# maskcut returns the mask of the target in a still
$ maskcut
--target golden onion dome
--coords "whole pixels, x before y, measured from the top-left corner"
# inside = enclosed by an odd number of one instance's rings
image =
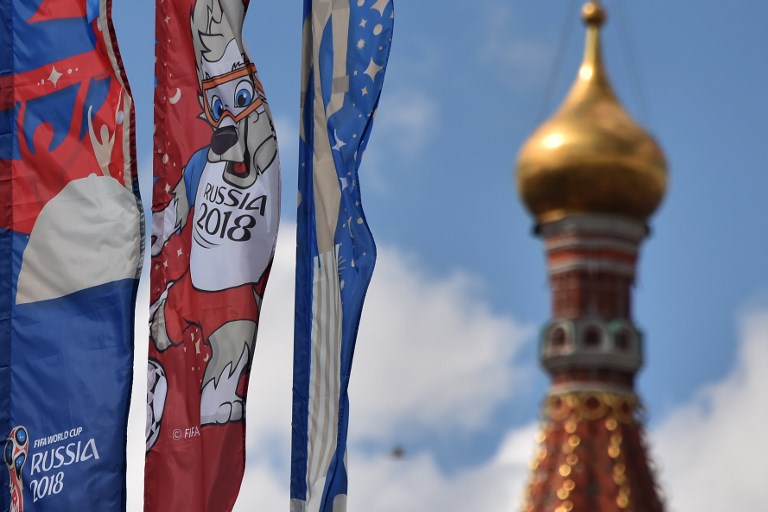
[[[665,157],[655,140],[629,116],[617,99],[609,82],[603,65],[600,44],[600,28],[605,19],[605,11],[591,0],[582,11],[587,30],[584,58],[576,80],[558,112],[535,131],[521,149],[517,164],[517,181],[521,196],[538,223],[554,221],[573,213],[594,214],[613,214],[645,222],[658,206],[665,192],[667,175]]]

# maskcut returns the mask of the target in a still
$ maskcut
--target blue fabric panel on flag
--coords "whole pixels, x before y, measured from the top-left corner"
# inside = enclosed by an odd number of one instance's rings
[[[124,462],[125,432],[114,427],[127,421],[126,397],[130,391],[132,358],[134,279],[110,283],[52,300],[16,306],[12,352],[13,384],[11,394],[14,418],[23,418],[30,437],[30,453],[25,491],[32,493],[25,501],[32,510],[60,511],[71,510],[121,510],[125,498],[122,472],[114,469]],[[61,493],[51,483],[61,483]],[[65,432],[53,425],[67,425]],[[40,504],[38,509],[30,505],[36,501]]]
[[[102,80],[94,80],[90,83],[86,97],[85,104],[92,106],[92,112],[96,112],[100,110],[107,98],[111,82],[111,78],[108,77]],[[85,136],[88,132],[88,110],[84,110],[80,135],[81,138]]]
[[[11,4],[12,0],[0,0],[0,27],[0,48],[4,49],[0,53],[0,76],[9,75],[13,73],[14,59],[13,50],[13,26],[11,18],[4,13],[10,13],[12,9]]]
[[[48,148],[38,148],[53,151],[66,139],[72,120],[72,115],[74,111],[76,98],[81,84],[76,84],[49,95],[34,99],[27,102],[23,125],[24,136],[31,153],[35,153],[36,149],[33,143],[33,136],[37,128],[43,124],[49,124],[53,131],[53,137]]]
[[[132,360],[133,316],[136,281],[129,279],[106,284],[53,300],[12,306],[22,255],[29,239],[27,235],[0,229],[0,254],[14,255],[0,266],[0,282],[13,283],[0,297],[0,429],[7,433],[19,418],[23,418],[30,437],[29,457],[25,469],[29,484],[25,487],[26,509],[44,511],[121,510],[125,499],[123,474],[114,468],[125,461],[125,432],[114,427],[127,421],[127,401],[123,400],[130,392]],[[0,505],[7,499],[8,471],[0,471]],[[72,426],[63,432],[52,425]]]
[[[15,142],[15,138],[16,128],[15,121],[18,115],[18,104],[13,107],[5,110],[0,110],[0,159],[19,159],[19,153],[18,146]]]
[[[0,261],[0,282],[3,286],[0,290],[0,432],[9,432],[11,428],[10,393],[11,335],[11,308],[13,291],[11,286],[6,285],[12,282],[12,261]],[[0,254],[11,254],[13,242],[13,237],[11,231],[0,228]],[[0,492],[5,493],[8,488],[8,474],[4,471],[0,471]]]
[[[94,20],[99,17],[100,11],[100,0],[86,0],[87,20],[90,24]]]
[[[13,2],[15,8],[13,12],[15,17],[14,24],[16,35],[13,56],[14,61],[11,67],[2,66],[4,74],[25,72],[75,55],[92,51],[95,43],[92,32],[86,18],[72,18],[49,20],[30,23],[26,22],[35,14],[38,7],[27,2]]]
[[[309,375],[310,361],[310,344],[298,341],[299,333],[304,336],[311,331],[311,316],[312,290],[311,286],[298,286],[298,283],[312,283],[312,257],[317,257],[317,245],[314,228],[314,206],[312,171],[312,159],[305,156],[312,144],[312,130],[308,128],[305,132],[305,140],[300,141],[301,168],[298,177],[298,187],[302,198],[297,213],[297,240],[305,241],[305,244],[297,244],[296,264],[295,311],[295,335],[297,339],[294,345],[293,396],[291,477],[291,497],[305,500],[307,492],[306,470],[307,458],[307,431],[310,379]],[[303,108],[302,124],[307,127],[312,127],[312,113],[314,73],[311,72],[308,80],[309,84]],[[305,12],[309,3],[305,1]]]

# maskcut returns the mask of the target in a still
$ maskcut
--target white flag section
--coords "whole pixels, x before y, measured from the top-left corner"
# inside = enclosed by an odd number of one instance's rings
[[[347,392],[355,343],[364,299],[375,263],[376,249],[362,210],[358,177],[360,161],[369,137],[382,86],[391,40],[394,12],[393,0],[305,0],[297,249],[291,502],[291,512],[342,512],[346,510],[347,481],[346,444],[349,407]]]
[[[310,510],[319,510],[319,502],[322,496],[329,467],[337,446],[340,389],[341,331],[342,310],[340,300],[340,286],[336,256],[335,252],[331,251],[314,258],[314,276],[313,287],[311,352],[309,397],[310,413],[308,444],[308,482],[312,486],[309,493],[312,499]]]

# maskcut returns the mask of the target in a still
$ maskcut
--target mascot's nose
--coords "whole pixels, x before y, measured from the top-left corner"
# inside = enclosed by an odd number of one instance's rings
[[[215,155],[222,155],[238,142],[238,135],[236,127],[232,126],[218,128],[213,134],[211,142],[211,148]]]

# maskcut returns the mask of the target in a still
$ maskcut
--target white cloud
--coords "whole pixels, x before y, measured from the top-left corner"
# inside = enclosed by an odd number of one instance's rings
[[[514,510],[519,507],[528,473],[528,464],[533,455],[536,424],[511,431],[505,438],[496,456],[482,466],[465,468],[449,475],[438,467],[433,454],[420,453],[398,459],[383,455],[366,455],[353,450],[349,459],[350,478],[349,511],[388,512],[395,510],[406,512],[440,511],[447,512]],[[249,464],[234,512],[257,510],[269,511],[287,509],[289,476],[287,472],[277,471],[261,460]],[[250,450],[249,457],[254,461],[254,453]]]
[[[134,376],[133,380],[128,424],[127,441],[127,511],[137,511],[143,510],[143,475],[145,448],[146,388],[147,371],[148,325],[146,313],[149,307],[148,281],[143,279],[140,285],[137,298],[137,314],[135,324]]]
[[[350,458],[351,483],[348,509],[352,511],[379,512],[401,511],[406,512],[438,511],[449,512],[515,510],[519,507],[529,461],[533,454],[536,425],[511,431],[506,437],[497,455],[485,464],[478,467],[465,468],[453,474],[447,474],[437,466],[431,454],[421,453],[412,458],[396,459],[381,457],[366,457],[359,454]]]
[[[436,99],[423,91],[414,89],[399,89],[394,91],[388,91],[382,98],[381,108],[376,115],[374,132],[378,132],[376,136],[385,139],[401,153],[407,157],[413,157],[423,150],[436,134],[436,128],[441,125],[439,121],[439,111]]]
[[[768,408],[765,397],[768,382],[768,311],[750,313],[742,318],[740,324],[740,341],[737,365],[725,379],[703,389],[693,401],[669,415],[654,433],[656,459],[661,467],[662,486],[669,499],[672,510],[695,510],[703,512],[719,512],[725,510],[755,510],[768,501],[768,488],[765,484],[765,458],[768,452],[762,439],[768,422]]]
[[[439,468],[432,453],[421,453],[396,459],[383,455],[366,455],[352,450],[349,461],[350,477],[349,511],[388,512],[395,510],[406,512],[440,511],[449,512],[512,510],[519,508],[528,472],[528,464],[533,455],[536,424],[511,431],[505,438],[496,456],[481,466],[465,468],[449,475]],[[257,510],[269,511],[287,509],[288,491],[288,473],[283,474],[263,462],[252,462],[248,468],[234,512]]]
[[[289,475],[276,472],[269,464],[262,462],[253,462],[248,464],[243,480],[237,502],[232,512],[251,512],[255,511],[272,512],[280,512],[289,510],[289,492],[288,487]],[[252,461],[254,457],[250,450],[248,456]]]
[[[379,251],[379,259],[363,314],[350,391],[355,429],[378,437],[387,435],[403,423],[415,423],[442,431],[454,428],[469,430],[485,425],[492,408],[510,395],[529,374],[521,368],[512,368],[513,359],[522,343],[533,332],[522,328],[510,319],[494,314],[478,292],[478,285],[469,276],[459,275],[439,280],[425,278],[417,263],[394,250],[385,248]]]

